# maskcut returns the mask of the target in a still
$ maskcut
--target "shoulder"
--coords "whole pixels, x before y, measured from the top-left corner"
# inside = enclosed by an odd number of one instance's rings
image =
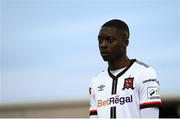
[[[140,66],[144,67],[145,68],[149,68],[150,66],[138,60],[137,60],[134,62]]]
[[[109,73],[105,70],[102,71],[91,80],[94,81],[99,80],[107,76],[108,74]]]
[[[136,66],[139,71],[141,71],[142,75],[142,76],[149,77],[157,77],[157,75],[155,69],[149,65],[146,64],[140,61],[136,60],[135,63]]]
[[[91,84],[96,84],[97,82],[101,82],[102,81],[109,76],[107,70],[104,70],[102,71],[97,75],[91,79]]]
[[[140,69],[138,70],[140,70],[144,73],[146,74],[153,75],[155,74],[156,76],[156,72],[154,68],[147,64],[137,60],[135,62],[136,67]]]

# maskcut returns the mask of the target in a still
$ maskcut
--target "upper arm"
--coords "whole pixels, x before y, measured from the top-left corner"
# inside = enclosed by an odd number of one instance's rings
[[[157,78],[156,72],[151,68],[147,68],[149,69],[145,71],[142,77],[142,79],[140,83],[140,91],[139,89],[140,95],[140,109],[142,109],[152,107],[159,107],[161,103],[161,101],[159,93],[159,82]]]

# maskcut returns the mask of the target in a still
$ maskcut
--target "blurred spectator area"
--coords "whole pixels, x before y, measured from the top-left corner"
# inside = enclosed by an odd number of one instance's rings
[[[1,105],[0,108],[0,118],[7,118],[5,117],[12,118],[27,118],[25,117],[34,118],[41,118],[45,117],[50,118],[56,117],[54,118],[62,117],[67,118],[65,117],[72,118],[79,118],[81,117],[86,118],[89,116],[88,113],[88,107],[89,105],[87,99],[86,101],[70,102],[55,102],[41,103],[23,104],[5,105]],[[163,118],[176,118],[180,117],[180,96],[178,97],[174,97],[176,96],[172,97],[162,97],[162,100],[163,104],[161,109],[160,110],[160,117]]]

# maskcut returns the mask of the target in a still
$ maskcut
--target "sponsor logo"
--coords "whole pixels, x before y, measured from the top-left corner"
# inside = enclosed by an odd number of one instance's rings
[[[159,88],[157,87],[149,87],[147,88],[148,98],[151,99],[159,99],[160,97],[159,92]]]
[[[131,88],[133,91],[134,89],[133,85],[134,77],[128,77],[130,78],[125,78],[124,81],[124,85],[122,89],[123,90]]]
[[[102,85],[98,86],[98,91],[103,91],[105,86],[106,85]]]
[[[143,83],[151,82],[155,82],[159,84],[159,81],[156,79],[147,79],[149,80],[144,80]]]
[[[118,95],[116,95],[116,96],[108,98],[105,100],[97,100],[97,106],[100,107],[107,106],[108,105],[112,105],[116,104],[123,105],[126,103],[130,103],[133,102],[133,96],[132,95],[125,97],[121,97]]]

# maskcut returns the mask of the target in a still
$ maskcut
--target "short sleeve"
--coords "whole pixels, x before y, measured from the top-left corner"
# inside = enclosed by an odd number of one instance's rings
[[[140,84],[139,92],[140,100],[140,109],[151,107],[159,107],[161,105],[161,101],[159,91],[159,86],[160,84],[156,74],[155,70],[149,67],[148,67],[144,72],[141,78],[142,78]]]
[[[89,114],[90,118],[96,118],[97,116],[97,110],[96,103],[95,92],[94,87],[92,81],[89,86],[89,93],[90,103]]]

